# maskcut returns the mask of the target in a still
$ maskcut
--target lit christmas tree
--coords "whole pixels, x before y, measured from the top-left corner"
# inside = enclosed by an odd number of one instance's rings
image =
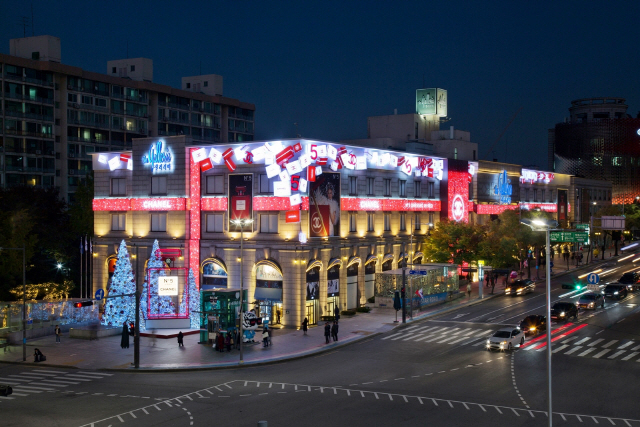
[[[115,266],[115,270],[108,289],[107,300],[102,320],[102,324],[109,326],[122,326],[124,322],[132,322],[135,318],[135,296],[119,297],[113,297],[118,295],[135,294],[135,280],[128,251],[124,239],[120,245],[117,255],[117,260]]]
[[[188,315],[190,320],[190,329],[200,329],[200,293],[195,281],[195,277],[192,269],[189,270],[188,280],[183,292],[182,300],[180,304],[180,315],[184,316]],[[188,299],[188,304],[189,308],[187,314],[187,297]]]
[[[164,276],[166,275],[164,269],[165,265],[159,252],[159,244],[157,240],[155,240],[150,257],[147,264],[147,278],[149,279],[148,288],[148,297],[149,304],[148,311],[151,316],[166,315],[173,315],[175,312],[175,307],[170,296],[158,296],[158,277]],[[144,293],[142,298],[147,298],[146,292]]]
[[[147,295],[148,289],[146,277],[145,278],[142,291],[140,298],[139,326],[139,331],[146,331],[147,302]]]

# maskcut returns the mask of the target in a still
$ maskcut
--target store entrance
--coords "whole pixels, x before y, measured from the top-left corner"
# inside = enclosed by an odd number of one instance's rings
[[[328,311],[326,315],[329,316],[334,316],[335,314],[335,310],[336,306],[339,310],[340,306],[339,301],[339,296],[335,296],[333,297],[328,297],[327,301],[327,305]]]
[[[309,300],[311,301],[306,301],[306,318],[308,319],[309,325],[317,325],[318,321],[317,317],[318,309],[318,301],[316,300]]]

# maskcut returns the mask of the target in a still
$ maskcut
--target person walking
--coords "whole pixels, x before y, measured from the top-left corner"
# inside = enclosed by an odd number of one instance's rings
[[[126,322],[123,323],[121,342],[121,348],[129,348],[129,333],[128,326]]]
[[[472,291],[472,286],[470,281],[467,285],[467,290],[468,296],[470,299]]]
[[[492,274],[490,278],[491,290],[491,294],[495,293],[494,292],[495,285],[496,283],[497,275]]]
[[[330,322],[326,322],[324,329],[325,343],[328,344],[331,331],[331,327],[329,323]]]
[[[219,352],[223,352],[224,350],[224,337],[222,333],[218,332],[218,333],[216,341],[216,348]]]
[[[265,328],[263,331],[262,336],[263,344],[263,348],[267,347],[268,345],[268,337],[269,337],[267,329]]]
[[[268,328],[267,333],[268,331],[268,346],[272,346],[272,340],[273,328]]]
[[[334,319],[337,323],[339,321],[340,315],[340,311],[338,306],[336,304],[336,307],[334,309]]]
[[[184,347],[183,342],[183,334],[180,330],[177,336],[177,340],[179,348],[180,347]]]
[[[235,331],[235,339],[234,337],[235,348],[239,350],[240,345],[240,341],[241,337],[240,332],[237,328]]]
[[[58,324],[57,326],[56,324],[55,329],[56,343],[60,343],[61,341],[61,330]]]
[[[279,308],[276,308],[276,324],[280,324],[281,320],[281,312]]]
[[[490,281],[490,274],[488,273],[485,275],[486,287],[489,287]]]
[[[225,336],[225,346],[227,350],[227,352],[230,352],[231,350],[231,334],[229,331]]]
[[[331,328],[331,334],[334,342],[337,341],[338,341],[338,323],[336,322],[335,321]]]
[[[304,336],[305,335],[307,335],[308,326],[308,322],[309,322],[307,317],[305,317],[302,323],[302,328]]]

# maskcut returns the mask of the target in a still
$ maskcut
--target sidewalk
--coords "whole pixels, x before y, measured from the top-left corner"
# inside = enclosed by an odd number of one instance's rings
[[[244,365],[262,364],[303,357],[334,350],[339,347],[370,338],[376,335],[402,326],[401,312],[398,312],[398,323],[394,322],[396,314],[394,309],[375,308],[369,313],[359,313],[352,317],[342,316],[339,326],[339,341],[325,344],[323,324],[309,328],[308,335],[304,336],[302,330],[288,329],[273,330],[272,347],[263,348],[261,342],[243,345]],[[84,369],[133,370],[133,338],[128,349],[120,349],[120,335],[90,341],[70,338],[65,333],[60,344],[56,344],[54,335],[27,341],[27,364],[33,365],[33,351],[37,346],[48,360],[36,366],[64,366]],[[176,339],[156,339],[155,344],[151,338],[141,337],[140,358],[140,370],[173,370],[238,367],[239,363],[239,350],[221,353],[216,351],[209,345],[198,344],[199,338],[198,334],[184,336],[184,347],[179,349]],[[455,310],[461,307],[476,304],[502,295],[503,284],[496,285],[494,296],[489,294],[490,288],[483,288],[484,298],[478,299],[478,283],[472,283],[472,295],[463,297],[427,308],[411,319],[407,316],[407,324],[422,319]],[[6,353],[0,350],[0,363],[22,363],[22,346],[8,346]],[[568,273],[565,269],[555,266],[554,278]],[[569,270],[588,270],[584,265],[577,268],[574,263]],[[466,292],[466,284],[460,290]],[[591,265],[603,264],[599,261]],[[536,275],[532,270],[532,279]]]

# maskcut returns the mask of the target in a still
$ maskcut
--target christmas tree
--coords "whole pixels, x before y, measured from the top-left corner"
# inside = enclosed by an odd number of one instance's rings
[[[182,300],[180,306],[180,314],[184,316],[188,315],[190,320],[190,329],[200,329],[200,293],[197,287],[194,274],[192,269],[189,269],[188,281],[184,289]],[[188,299],[188,314],[187,311],[187,297]]]
[[[147,302],[147,297],[148,287],[146,277],[145,278],[142,291],[140,298],[140,302],[139,323],[139,331],[146,331]]]
[[[161,258],[158,241],[155,239],[150,258],[149,258],[147,265],[147,277],[149,281],[147,285],[148,289],[148,296],[144,293],[142,298],[148,298],[149,304],[148,310],[150,316],[154,316],[171,315],[175,314],[175,307],[170,296],[158,296],[158,277],[165,276],[166,274],[164,269],[165,265]]]
[[[124,240],[123,239],[118,250],[114,273],[112,277],[108,290],[104,313],[102,320],[102,324],[109,326],[122,326],[124,322],[132,322],[135,318],[135,296],[120,297],[119,295],[135,294],[136,286],[134,276],[128,251]]]

